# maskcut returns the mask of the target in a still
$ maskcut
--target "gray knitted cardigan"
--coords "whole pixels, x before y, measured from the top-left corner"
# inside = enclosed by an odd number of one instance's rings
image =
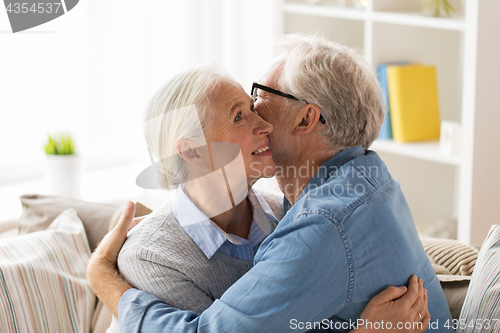
[[[166,204],[151,214],[132,230],[118,257],[118,265],[121,275],[134,287],[155,295],[167,304],[180,309],[187,310],[200,314],[211,305],[214,300],[219,298],[229,287],[248,271],[250,262],[238,260],[218,251],[209,259],[205,255],[202,251],[180,225],[172,214],[170,204]],[[258,191],[268,203],[279,221],[282,217],[282,197],[275,194]]]

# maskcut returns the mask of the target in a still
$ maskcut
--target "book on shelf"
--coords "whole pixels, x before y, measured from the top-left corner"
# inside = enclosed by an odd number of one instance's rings
[[[435,66],[426,66],[418,64],[412,64],[408,65],[391,65],[387,66],[387,84],[389,96],[390,113],[392,128],[393,140],[399,142],[408,142],[435,139],[438,139],[440,134],[440,120],[436,68]]]
[[[390,111],[388,94],[387,83],[387,71],[386,73],[387,64],[383,63],[378,65],[377,68],[378,77],[382,92],[386,105],[386,112],[383,124],[381,126],[379,138],[382,139],[392,139],[393,137],[392,130],[392,126],[390,116]]]
[[[408,61],[398,61],[400,62],[380,63],[377,67],[377,71],[378,77],[382,92],[386,105],[386,112],[383,124],[382,124],[379,137],[381,139],[392,139],[393,137],[391,120],[390,111],[389,98],[389,94],[387,82],[387,66],[392,65],[405,65],[411,63]]]

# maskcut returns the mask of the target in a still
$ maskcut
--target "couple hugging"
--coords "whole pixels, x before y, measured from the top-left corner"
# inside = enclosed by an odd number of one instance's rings
[[[379,156],[368,148],[377,137],[384,118],[385,106],[376,75],[368,63],[351,49],[317,36],[287,35],[280,42],[280,53],[258,83],[253,84],[250,95],[233,79],[215,66],[202,66],[182,71],[159,89],[147,105],[144,129],[147,143],[158,160],[155,170],[162,189],[176,189],[173,198],[141,221],[133,220],[134,204],[128,203],[118,224],[104,239],[90,260],[87,275],[94,290],[118,318],[108,332],[226,332],[375,331],[424,332],[432,321],[439,332],[449,331],[443,326],[451,316],[441,287],[420,241],[407,204],[398,182],[393,179]],[[251,188],[257,179],[275,175],[285,198]],[[131,224],[136,226],[126,235]]]

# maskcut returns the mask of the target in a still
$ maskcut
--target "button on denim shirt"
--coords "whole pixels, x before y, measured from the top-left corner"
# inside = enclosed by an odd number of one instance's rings
[[[126,332],[300,332],[312,327],[329,329],[338,332],[348,332],[370,299],[390,285],[407,285],[409,276],[416,274],[424,280],[424,287],[428,289],[429,309],[433,332],[447,332],[446,324],[452,326],[451,317],[442,289],[420,241],[409,209],[399,184],[389,173],[385,165],[376,153],[359,147],[344,149],[324,163],[316,175],[311,179],[293,207],[288,212],[275,230],[261,245],[254,259],[254,267],[232,286],[201,315],[169,307],[154,296],[135,289],[128,290],[122,297],[119,304],[120,330]]]

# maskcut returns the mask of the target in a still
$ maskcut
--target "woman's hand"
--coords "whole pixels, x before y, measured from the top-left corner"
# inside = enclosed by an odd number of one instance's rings
[[[128,231],[140,222],[144,217],[134,219],[135,207],[134,203],[129,201],[126,205],[119,221],[115,227],[103,239],[92,255],[87,266],[87,278],[91,286],[99,299],[103,301],[118,319],[118,308],[120,297],[129,289],[133,287],[122,279],[117,270],[117,261],[118,255],[127,237]]]
[[[409,278],[408,288],[391,286],[376,296],[369,302],[361,315],[359,322],[365,324],[357,326],[356,332],[395,332],[420,333],[425,331],[428,327],[431,318],[428,309],[428,304],[427,291],[423,286],[423,280],[420,280],[414,275]]]

